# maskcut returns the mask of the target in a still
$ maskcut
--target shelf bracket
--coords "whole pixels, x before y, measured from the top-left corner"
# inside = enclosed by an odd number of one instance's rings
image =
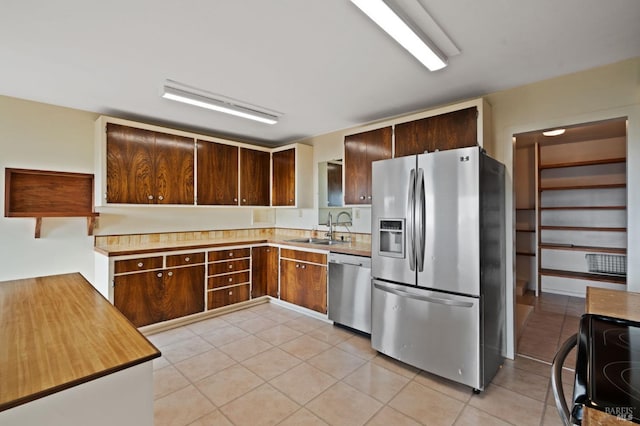
[[[40,238],[41,234],[42,217],[36,217],[35,220],[35,231],[34,236],[36,239]]]

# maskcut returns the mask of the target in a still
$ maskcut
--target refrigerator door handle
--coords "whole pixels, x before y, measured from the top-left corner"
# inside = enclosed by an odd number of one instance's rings
[[[397,289],[387,287],[378,283],[374,283],[374,287],[382,291],[394,294],[398,296],[405,297],[417,300],[446,305],[451,306],[462,307],[469,308],[474,306],[474,304],[470,302],[465,302],[447,299],[438,298],[429,296],[423,296],[414,294],[404,291]]]
[[[425,222],[426,218],[425,193],[424,172],[423,168],[419,168],[416,180],[416,185],[418,194],[418,198],[415,202],[415,212],[414,225],[416,228],[417,243],[416,254],[417,259],[416,260],[418,271],[421,272],[424,270],[425,242]]]
[[[410,270],[415,272],[416,266],[415,239],[415,191],[416,173],[415,169],[411,169],[409,180],[408,199],[406,215],[407,215],[407,228],[405,232],[409,236],[410,248],[408,255],[409,255]]]

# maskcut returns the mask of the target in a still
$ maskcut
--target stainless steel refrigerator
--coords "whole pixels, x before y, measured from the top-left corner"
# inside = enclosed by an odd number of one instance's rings
[[[504,360],[505,320],[504,166],[484,153],[480,147],[468,147],[374,162],[372,168],[372,345],[376,350],[406,363],[448,379],[468,385],[480,392],[489,383]]]

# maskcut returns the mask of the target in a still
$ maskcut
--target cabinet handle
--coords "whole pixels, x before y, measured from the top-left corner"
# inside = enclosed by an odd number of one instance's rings
[[[162,195],[159,195],[158,198],[161,202],[164,198]]]
[[[290,199],[289,202],[292,203],[293,203],[293,199]]]
[[[370,201],[372,198],[372,196],[370,195],[367,197]]]
[[[228,255],[229,256],[231,257],[235,255],[234,254],[233,252],[229,252]]]
[[[244,203],[246,203],[246,199],[243,198],[242,201]]]
[[[228,267],[229,269],[233,269],[233,265],[231,264],[229,264]]]
[[[190,257],[186,256],[188,257],[185,257],[184,261],[185,259],[185,262],[189,262],[190,261]]]
[[[140,268],[142,268],[144,266],[143,262],[140,262],[136,265]]]
[[[171,276],[169,277],[173,276],[173,272],[168,272],[168,276]]]
[[[154,198],[153,195],[148,195],[148,199],[151,200],[155,199]]]
[[[229,296],[233,295],[233,291],[229,291],[228,294]]]
[[[239,198],[234,198],[233,201],[237,203],[238,199]]]
[[[157,274],[158,279],[159,278],[162,277],[163,274],[160,272],[158,273]]]
[[[306,269],[306,265],[301,265],[302,270],[303,269]]]
[[[361,200],[365,200],[365,196],[363,195],[358,198]]]
[[[229,283],[233,282],[233,278],[229,278],[228,281],[229,282],[231,282]]]

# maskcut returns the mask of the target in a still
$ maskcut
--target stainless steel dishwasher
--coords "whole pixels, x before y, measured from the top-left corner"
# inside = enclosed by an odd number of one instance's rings
[[[368,334],[371,334],[371,259],[367,257],[334,253],[330,253],[328,257],[329,286],[328,293],[328,318],[336,323],[344,325]]]

